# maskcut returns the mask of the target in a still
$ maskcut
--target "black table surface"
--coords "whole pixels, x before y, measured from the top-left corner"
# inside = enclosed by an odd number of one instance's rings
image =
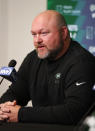
[[[69,126],[57,124],[44,124],[40,123],[42,124],[38,123],[0,123],[0,131],[76,131],[76,127],[74,126]]]

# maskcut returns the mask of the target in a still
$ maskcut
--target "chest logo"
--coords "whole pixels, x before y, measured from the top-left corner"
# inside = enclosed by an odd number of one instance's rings
[[[61,75],[61,73],[57,73],[55,76],[56,79],[60,79]]]
[[[81,83],[77,82],[76,81],[76,86],[79,86],[86,83],[87,82],[79,82]]]

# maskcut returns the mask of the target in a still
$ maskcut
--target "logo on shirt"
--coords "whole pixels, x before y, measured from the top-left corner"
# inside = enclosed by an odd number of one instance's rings
[[[60,79],[61,75],[61,73],[57,73],[55,76],[56,79]]]
[[[55,81],[54,79],[55,83],[56,84],[58,85],[60,83],[61,73],[57,73],[56,75],[55,73]]]
[[[95,91],[95,84],[92,89]]]
[[[87,82],[79,82],[81,83],[77,82],[76,81],[76,86],[79,86],[85,84]]]

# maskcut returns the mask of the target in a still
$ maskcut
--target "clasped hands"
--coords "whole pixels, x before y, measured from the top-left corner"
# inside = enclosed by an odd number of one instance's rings
[[[10,102],[10,101],[0,104],[0,121],[13,122],[18,122],[18,112],[21,107],[22,106],[20,106],[16,104],[16,100],[12,101],[14,102]]]

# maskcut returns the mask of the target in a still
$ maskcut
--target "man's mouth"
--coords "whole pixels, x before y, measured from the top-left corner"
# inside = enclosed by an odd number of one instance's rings
[[[40,45],[36,47],[39,51],[39,49],[44,49],[46,47],[44,45]]]
[[[37,47],[39,48],[43,48],[45,46],[42,45],[40,46]]]

